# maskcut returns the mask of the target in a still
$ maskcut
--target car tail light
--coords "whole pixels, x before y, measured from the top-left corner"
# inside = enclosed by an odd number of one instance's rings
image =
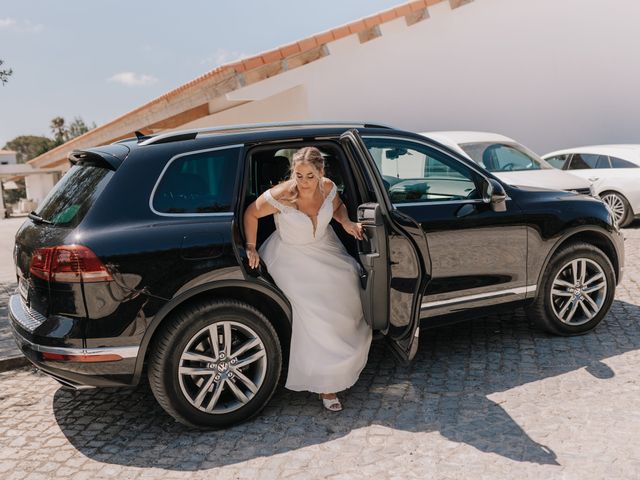
[[[33,275],[51,282],[63,282],[67,283],[111,281],[112,277],[103,262],[87,247],[80,245],[67,245],[63,246],[49,247],[36,249],[32,257],[29,271]]]

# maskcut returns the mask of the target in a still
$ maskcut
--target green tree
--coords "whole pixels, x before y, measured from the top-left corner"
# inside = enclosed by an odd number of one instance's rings
[[[72,123],[68,125],[63,117],[56,117],[51,120],[50,127],[51,130],[54,135],[54,139],[56,145],[60,145],[70,140],[83,134],[96,127],[95,122],[89,127],[81,117],[75,117]]]
[[[69,139],[69,135],[67,127],[64,118],[59,116],[52,119],[50,124],[50,128],[54,136],[54,140],[57,145],[61,145]]]
[[[8,82],[8,78],[13,74],[13,70],[9,68],[10,69],[2,69],[0,68],[0,82],[3,86]],[[0,67],[4,64],[4,60],[0,59]]]
[[[7,144],[2,148],[6,149],[16,151],[16,159],[18,163],[24,163],[50,150],[56,146],[56,142],[47,137],[30,135],[21,135],[6,143]]]
[[[81,135],[96,127],[95,122],[89,127],[84,121],[81,117],[75,117],[73,122],[69,126],[67,131],[68,139],[72,139]]]

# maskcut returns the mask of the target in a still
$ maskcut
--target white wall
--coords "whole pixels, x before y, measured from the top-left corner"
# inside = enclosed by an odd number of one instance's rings
[[[381,25],[383,36],[361,45],[355,35],[329,44],[330,56],[234,92],[233,97],[261,98],[266,90],[279,91],[302,84],[306,86],[309,119],[362,119],[387,123],[414,131],[437,130],[482,130],[499,132],[515,138],[541,154],[558,148],[597,143],[640,143],[640,97],[637,86],[640,78],[640,2],[632,0],[476,0],[460,8],[451,11],[447,2],[429,8],[431,18],[409,27],[400,19]]]
[[[50,173],[27,175],[25,175],[26,198],[35,201],[37,205],[41,202],[55,184],[55,174]]]
[[[0,153],[0,164],[14,165],[17,163],[16,156],[14,152],[10,153]]]

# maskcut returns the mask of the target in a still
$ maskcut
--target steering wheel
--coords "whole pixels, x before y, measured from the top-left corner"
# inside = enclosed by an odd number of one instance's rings
[[[506,170],[511,171],[515,165],[513,162],[509,162],[503,166],[501,170]]]

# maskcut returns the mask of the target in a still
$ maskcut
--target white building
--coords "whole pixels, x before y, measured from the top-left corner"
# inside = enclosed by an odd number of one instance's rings
[[[31,161],[37,167],[66,166],[66,155],[73,149],[95,146],[133,135],[136,130],[149,134],[179,128],[287,120],[368,120],[416,131],[451,130],[482,130],[499,132],[518,139],[540,153],[577,144],[640,143],[640,105],[636,82],[640,75],[640,56],[636,51],[640,41],[640,1],[631,0],[418,0],[243,60],[224,65],[128,113]]]
[[[15,151],[7,150],[1,150],[0,148],[0,165],[15,165],[17,162],[16,157],[16,153]]]

